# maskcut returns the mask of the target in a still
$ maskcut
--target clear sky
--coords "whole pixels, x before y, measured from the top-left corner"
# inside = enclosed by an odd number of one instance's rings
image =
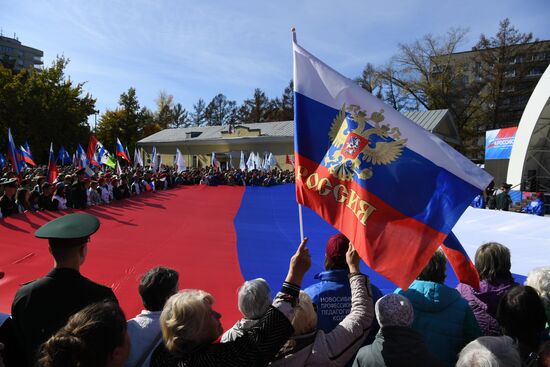
[[[85,89],[97,99],[97,107],[102,111],[115,108],[120,94],[132,86],[136,88],[140,103],[154,109],[159,91],[165,90],[188,109],[201,97],[207,101],[220,92],[239,103],[252,96],[254,88],[262,88],[271,98],[280,95],[292,76],[291,27],[296,26],[299,44],[348,77],[358,76],[367,62],[377,65],[384,64],[397,51],[397,44],[410,42],[428,33],[443,34],[451,27],[467,27],[470,31],[461,51],[473,47],[481,32],[492,36],[496,32],[499,20],[509,17],[514,25],[523,32],[531,32],[540,39],[550,39],[550,0],[394,0],[376,1],[368,0],[346,1],[305,0],[263,1],[112,0],[0,0],[0,25],[6,37],[16,33],[21,43],[43,50],[45,62],[48,66],[57,54],[70,58],[68,73],[74,81],[86,81]]]

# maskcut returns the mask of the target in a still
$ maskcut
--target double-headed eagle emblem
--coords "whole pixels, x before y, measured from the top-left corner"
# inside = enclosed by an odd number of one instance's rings
[[[329,135],[332,144],[327,153],[322,163],[334,177],[344,181],[351,181],[355,176],[361,180],[370,179],[373,175],[373,166],[378,165],[387,165],[396,160],[402,153],[408,139],[402,139],[399,129],[395,127],[391,128],[388,124],[381,124],[384,120],[384,110],[373,112],[370,116],[358,106],[352,105],[347,108],[343,105],[332,124]]]

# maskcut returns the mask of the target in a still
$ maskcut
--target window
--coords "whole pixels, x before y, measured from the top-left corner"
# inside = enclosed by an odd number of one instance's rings
[[[188,139],[195,138],[201,135],[203,133],[201,132],[187,132],[186,134],[186,138]]]
[[[516,76],[516,72],[514,68],[513,70],[506,71],[504,75],[506,79],[507,78],[512,78]]]
[[[531,76],[535,76],[542,75],[544,71],[542,68],[536,67],[531,69],[530,68],[528,75]]]
[[[195,154],[192,158],[192,167],[194,168],[198,168],[198,158]]]

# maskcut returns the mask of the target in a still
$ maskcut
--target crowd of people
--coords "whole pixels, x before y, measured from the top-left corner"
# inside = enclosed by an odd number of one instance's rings
[[[446,257],[439,249],[407,290],[397,288],[394,293],[384,295],[360,270],[360,259],[353,245],[341,233],[328,238],[325,255],[325,271],[314,276],[319,282],[301,291],[301,285],[311,265],[311,259],[305,238],[290,260],[287,275],[279,291],[272,297],[272,286],[263,279],[249,279],[239,289],[237,306],[243,317],[224,333],[214,296],[204,290],[192,289],[180,290],[180,276],[185,278],[185,269],[153,268],[142,275],[138,289],[145,310],[128,321],[111,289],[93,282],[80,274],[80,267],[89,255],[87,245],[91,236],[99,229],[99,220],[90,214],[76,213],[60,217],[39,228],[34,235],[48,240],[55,267],[46,276],[21,286],[13,300],[11,317],[4,316],[0,331],[1,353],[4,366],[79,367],[250,366],[509,366],[550,366],[550,267],[535,268],[530,272],[524,285],[516,283],[511,273],[511,253],[503,244],[485,243],[476,252],[475,265],[481,280],[479,289],[461,283],[455,289],[445,285]]]
[[[510,211],[514,203],[509,193],[512,187],[510,184],[504,183],[497,189],[494,188],[494,182],[482,193],[476,196],[470,205],[475,208],[508,211]],[[516,211],[523,213],[540,216],[544,216],[546,212],[544,193],[540,192],[532,193],[528,199],[523,201],[522,205],[516,208]]]
[[[103,171],[97,168],[95,170],[65,166],[53,182],[47,182],[47,173],[46,168],[28,169],[17,175],[12,171],[7,169],[0,180],[0,218],[29,211],[47,210],[52,211],[70,208],[84,209],[91,206],[104,204],[138,195],[150,191],[166,190],[179,185],[197,185],[201,184],[213,186],[219,185],[242,186],[270,186],[283,183],[294,183],[294,175],[292,171],[275,169],[270,171],[254,170],[250,171],[237,169],[221,170],[210,167],[189,169],[179,172],[174,168],[163,165],[157,172],[148,169],[128,167],[122,168],[117,172],[109,168]]]

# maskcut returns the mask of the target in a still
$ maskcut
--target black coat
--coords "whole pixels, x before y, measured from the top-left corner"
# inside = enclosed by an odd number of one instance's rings
[[[1,212],[3,217],[6,217],[18,213],[17,203],[16,205],[14,198],[10,198],[6,195],[5,194],[0,197],[0,210]]]
[[[75,182],[70,189],[70,202],[73,208],[85,209],[87,205],[87,198],[86,189],[83,182]]]
[[[444,365],[438,360],[428,350],[421,335],[411,328],[405,327],[391,326],[381,328],[373,343],[360,349],[353,364],[353,367],[411,367],[438,367]]]
[[[21,366],[34,366],[39,346],[66,324],[70,316],[91,304],[107,299],[117,300],[111,289],[93,282],[83,276],[76,270],[64,268],[55,268],[44,277],[26,284],[21,287],[16,294],[12,306],[12,315],[17,343],[21,353],[26,357],[26,363],[21,362]]]

